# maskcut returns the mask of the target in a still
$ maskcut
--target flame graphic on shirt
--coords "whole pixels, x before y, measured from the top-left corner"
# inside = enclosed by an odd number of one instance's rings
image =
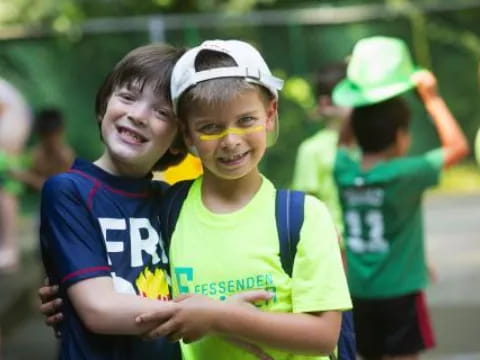
[[[167,275],[165,271],[161,269],[157,268],[152,272],[149,268],[145,268],[139,275],[135,282],[138,290],[141,296],[152,299],[165,300],[170,300],[170,293],[167,279]]]

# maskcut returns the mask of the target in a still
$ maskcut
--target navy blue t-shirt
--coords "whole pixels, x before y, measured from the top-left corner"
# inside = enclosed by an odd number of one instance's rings
[[[89,162],[77,159],[69,171],[52,177],[46,182],[42,192],[40,238],[43,262],[51,283],[60,284],[60,295],[65,299],[63,310],[65,316],[61,326],[60,358],[69,360],[86,359],[90,360],[171,359],[179,358],[178,344],[172,345],[164,339],[147,342],[134,336],[122,335],[105,335],[95,334],[86,329],[65,293],[68,287],[82,280],[104,276],[112,277],[116,291],[123,293],[137,294],[164,300],[170,297],[167,279],[168,260],[164,252],[159,227],[160,196],[167,185],[147,178],[135,179],[114,176]],[[158,286],[148,286],[153,283]]]

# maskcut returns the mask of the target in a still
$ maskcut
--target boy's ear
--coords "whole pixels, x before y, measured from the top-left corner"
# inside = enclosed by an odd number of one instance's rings
[[[275,119],[278,113],[278,100],[274,99],[272,100],[271,100],[268,106],[267,111],[266,127],[267,131],[271,131],[274,129],[275,123]]]

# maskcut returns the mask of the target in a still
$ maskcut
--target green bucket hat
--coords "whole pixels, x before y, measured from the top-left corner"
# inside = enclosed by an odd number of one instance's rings
[[[360,40],[356,43],[347,68],[347,77],[338,83],[333,92],[333,102],[338,105],[354,107],[377,103],[403,93],[415,87],[412,76],[423,69],[414,66],[408,49],[405,43],[400,39],[389,37],[375,36]]]

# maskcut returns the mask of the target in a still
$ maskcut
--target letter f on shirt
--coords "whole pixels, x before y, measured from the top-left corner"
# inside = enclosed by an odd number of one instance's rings
[[[189,267],[175,267],[175,274],[178,286],[178,289],[180,294],[189,293],[189,287],[188,283],[193,281],[193,268]]]

